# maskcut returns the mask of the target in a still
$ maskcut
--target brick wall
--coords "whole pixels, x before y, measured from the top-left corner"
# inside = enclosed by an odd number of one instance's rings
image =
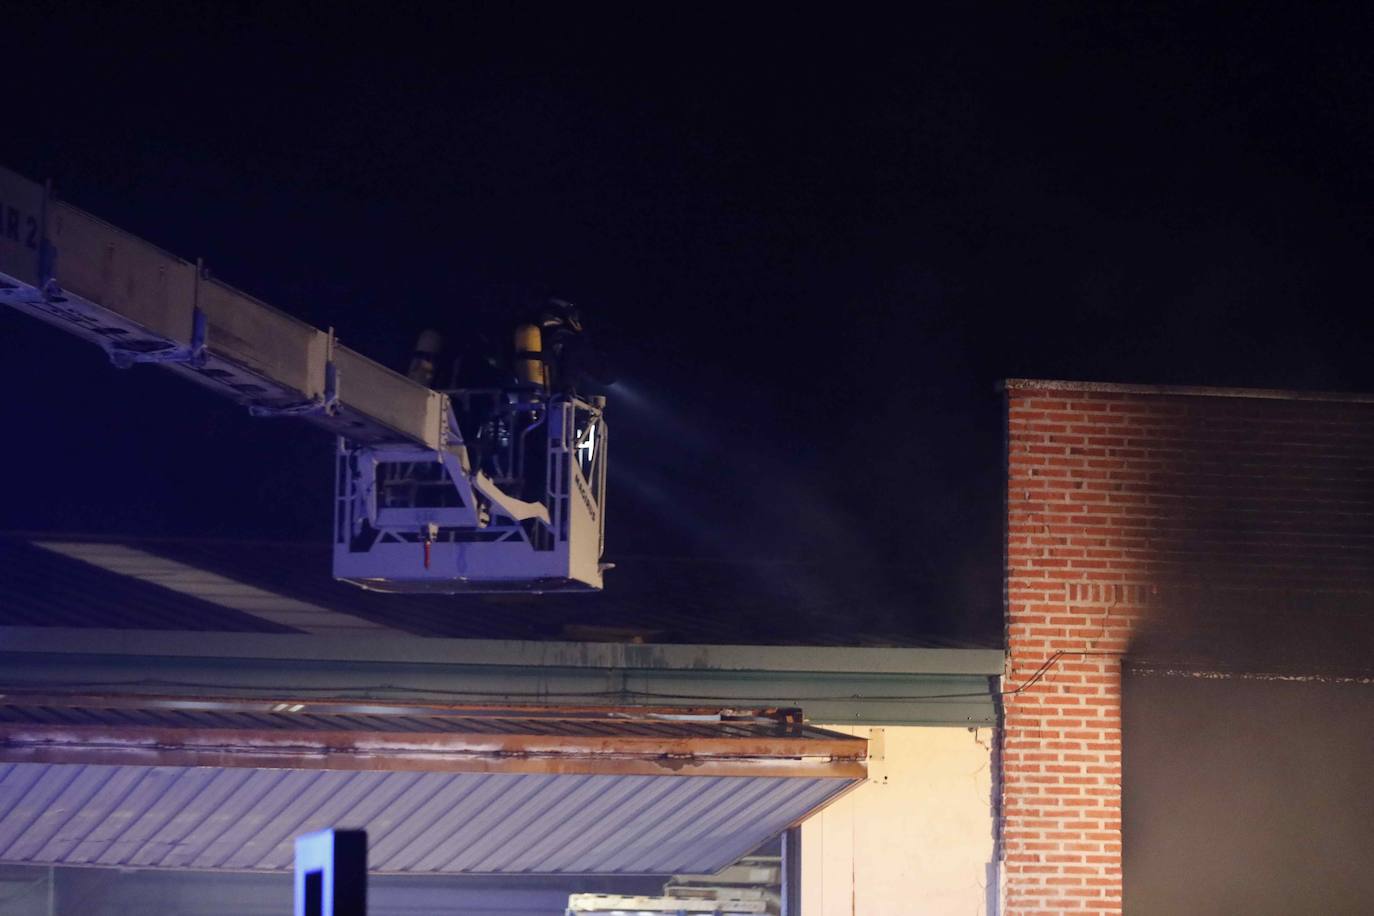
[[[1122,663],[1230,670],[1368,667],[1368,639],[1350,640],[1350,626],[1369,628],[1374,602],[1374,404],[1352,400],[1309,400],[1178,390],[1008,382],[1008,464],[1006,574],[1008,663],[1003,741],[1003,838],[1007,913],[1120,913],[1122,898]]]

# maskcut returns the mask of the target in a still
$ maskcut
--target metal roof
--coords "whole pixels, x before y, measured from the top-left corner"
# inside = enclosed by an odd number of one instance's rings
[[[154,585],[168,591],[267,621],[294,632],[305,632],[320,635],[374,635],[385,627],[367,620],[296,599],[235,579],[128,545],[114,543],[53,540],[41,540],[33,543],[42,549],[133,580]]]
[[[0,538],[0,626],[27,626],[132,628],[232,632],[291,633],[297,630],[254,615],[71,559],[17,538]]]
[[[285,871],[291,866],[295,835],[339,824],[368,831],[370,869],[380,873],[489,873],[662,874],[680,871],[712,871],[725,866],[849,787],[846,781],[775,777],[574,776],[558,774],[389,773],[246,768],[0,764],[0,862],[33,864]]]
[[[694,707],[495,707],[414,703],[396,704],[318,699],[202,698],[140,695],[113,696],[45,695],[11,692],[0,699],[0,760],[70,763],[146,762],[228,766],[271,764],[302,768],[617,773],[659,774],[665,771],[725,775],[783,772],[830,777],[862,774],[863,742],[802,723],[799,710],[725,710]]]
[[[699,644],[998,648],[984,641],[959,638],[960,616],[935,605],[929,581],[911,570],[885,567],[818,579],[807,565],[645,557],[623,558],[601,593],[586,595],[382,595],[334,581],[328,545],[232,541],[89,537],[13,534],[0,536],[0,572],[11,585],[0,590],[0,626],[55,626],[148,629],[254,629],[265,632],[318,631],[344,623],[360,628],[381,627],[420,636],[492,639]],[[327,620],[318,611],[347,619]]]
[[[650,874],[715,871],[863,780],[866,742],[804,726],[790,714],[771,711],[589,708],[559,710],[330,704],[307,700],[258,701],[134,698],[10,697],[0,714],[0,863],[257,870],[289,869],[294,835],[327,826],[367,829],[371,867],[378,872]]]
[[[594,595],[410,596],[369,593],[330,578],[327,547],[247,542],[116,539],[0,534],[0,584],[0,693],[8,688],[270,696],[274,694],[486,703],[687,703],[801,706],[814,721],[977,726],[995,722],[992,694],[1005,661],[999,648],[918,637],[919,617],[878,637],[880,626],[922,606],[918,597],[888,579],[847,572],[848,601],[809,587],[808,576],[788,566],[643,560],[625,565],[605,593]]]

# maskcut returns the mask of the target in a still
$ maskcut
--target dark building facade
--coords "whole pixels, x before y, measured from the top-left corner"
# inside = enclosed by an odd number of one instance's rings
[[[1007,661],[1004,702],[1002,814],[1007,913],[1218,913],[1358,912],[1374,894],[1374,877],[1360,852],[1374,846],[1374,796],[1367,790],[1374,767],[1374,652],[1374,397],[1246,390],[1165,388],[1017,380],[1006,383],[1008,435],[1006,561]]]

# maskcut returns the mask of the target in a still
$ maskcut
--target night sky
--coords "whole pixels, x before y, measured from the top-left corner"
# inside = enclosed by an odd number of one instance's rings
[[[1370,251],[1374,248],[1374,21],[1359,5],[1340,13],[1305,5],[1202,15],[1186,6],[1095,6],[1092,12],[987,5],[909,8],[902,19],[834,6],[830,16],[802,16],[794,6],[629,5],[498,12],[496,7],[242,4],[6,9],[0,163],[36,179],[51,178],[65,199],[185,257],[203,256],[215,274],[400,369],[418,329],[503,333],[514,300],[535,290],[575,301],[623,382],[613,394],[608,558],[626,565],[642,554],[804,564],[821,577],[915,575],[929,584],[911,602],[958,633],[991,634],[1000,624],[1002,407],[996,381],[1013,376],[1373,391]],[[311,429],[260,419],[149,366],[117,372],[96,349],[15,313],[0,314],[0,414],[8,495],[0,504],[0,529],[304,540],[328,537],[331,440]]]

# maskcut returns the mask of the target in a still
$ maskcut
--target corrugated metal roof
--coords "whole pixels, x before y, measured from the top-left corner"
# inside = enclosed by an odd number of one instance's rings
[[[803,723],[799,710],[727,710],[687,707],[507,707],[383,703],[320,699],[193,698],[141,695],[96,697],[13,692],[0,696],[0,758],[22,747],[56,746],[76,742],[74,753],[95,753],[95,748],[138,745],[141,736],[155,736],[161,749],[211,746],[219,738],[229,747],[251,747],[252,739],[298,735],[302,746],[328,741],[327,748],[341,751],[363,741],[389,740],[397,750],[409,747],[466,751],[474,740],[482,752],[513,751],[543,747],[572,754],[633,749],[636,753],[708,756],[711,751],[739,757],[805,756],[813,753],[839,757],[862,756],[863,747],[851,738]]]
[[[124,544],[43,540],[34,542],[35,546],[128,578],[155,585],[172,592],[189,596],[294,630],[320,635],[375,635],[386,628],[373,622],[298,600],[240,581]]]
[[[691,710],[422,708],[336,705],[320,712],[308,701],[275,703],[134,698],[7,697],[0,717],[0,807],[0,862],[171,868],[278,870],[290,868],[294,836],[327,826],[368,830],[371,866],[381,873],[654,873],[715,871],[862,780],[866,742],[801,725],[787,714]]]
[[[563,873],[648,874],[716,871],[851,786],[850,780],[798,778],[400,772],[0,763],[0,860],[8,863],[282,871],[291,867],[295,835],[333,825],[367,830],[370,869],[384,873]]]
[[[529,640],[641,641],[650,643],[995,648],[981,641],[959,638],[962,616],[932,602],[931,583],[908,570],[883,567],[818,578],[808,565],[643,557],[622,558],[602,593],[582,595],[381,595],[334,581],[329,546],[256,542],[99,538],[85,540],[121,544],[297,601],[412,634],[441,637]],[[202,601],[181,625],[179,609],[193,598],[168,592],[131,578],[112,575],[74,559],[49,556],[42,575],[32,576],[19,588],[0,593],[0,625],[51,625],[156,629],[229,628],[226,624],[246,617],[212,605],[213,618]],[[0,536],[0,563],[24,564],[36,552],[27,540],[81,541],[75,537]],[[75,583],[94,575],[100,579],[99,589],[58,587],[50,598],[49,583],[74,577]]]
[[[237,632],[290,633],[299,631],[259,617],[67,558],[18,539],[0,537],[0,625],[15,626],[92,627]]]

